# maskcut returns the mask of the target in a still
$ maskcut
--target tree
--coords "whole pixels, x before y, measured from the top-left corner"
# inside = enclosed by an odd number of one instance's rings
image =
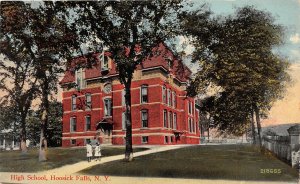
[[[48,133],[48,145],[51,147],[61,146],[62,128],[62,122],[61,124],[63,111],[61,102],[55,101],[50,101],[49,108],[49,118],[47,131]],[[40,133],[39,135],[40,127],[40,119],[42,111],[40,110],[31,110],[31,111],[26,121],[27,121],[27,125],[28,139],[35,145],[39,143],[40,141]]]
[[[49,115],[49,99],[52,93],[57,91],[57,86],[58,74],[62,72],[62,59],[70,59],[74,50],[78,49],[74,32],[67,28],[67,23],[63,21],[63,17],[56,12],[60,7],[55,7],[53,2],[42,2],[38,8],[33,8],[30,4],[22,2],[5,2],[1,4],[1,20],[2,24],[1,38],[6,40],[2,43],[8,48],[12,48],[11,50],[7,49],[10,53],[8,54],[4,52],[5,50],[1,48],[1,53],[6,56],[10,56],[13,62],[18,62],[18,58],[13,58],[19,54],[21,54],[26,59],[23,63],[30,65],[33,71],[29,78],[36,82],[41,99],[41,108],[43,112],[40,117],[41,121],[40,149],[39,160],[42,161],[46,160],[47,140],[48,137],[47,130]],[[15,41],[15,43],[8,42],[10,41]],[[35,94],[31,92],[28,94]]]
[[[4,91],[5,96],[2,96],[2,103],[8,107],[9,105],[11,111],[5,113],[14,113],[15,118],[11,118],[10,126],[16,130],[20,130],[20,135],[21,149],[23,153],[27,152],[26,143],[26,118],[32,103],[32,101],[36,96],[38,91],[37,86],[37,80],[30,77],[35,74],[32,67],[33,63],[28,56],[31,52],[26,47],[27,43],[21,42],[22,33],[26,31],[28,27],[28,21],[26,18],[26,13],[24,10],[29,7],[23,4],[14,3],[15,7],[5,3],[1,3],[1,31],[0,35],[1,53],[5,56],[0,61],[1,68],[0,73],[1,78],[0,85],[0,90]],[[10,18],[14,15],[14,19]]]
[[[219,95],[228,94],[222,99],[228,102],[223,105],[217,105],[216,108],[221,112],[220,117],[219,127],[223,130],[229,128],[233,130],[238,127],[243,129],[247,127],[255,115],[258,129],[259,144],[261,145],[261,138],[260,117],[265,116],[272,105],[274,101],[282,97],[286,85],[289,80],[287,69],[289,65],[285,58],[273,52],[273,48],[281,44],[283,37],[283,27],[274,23],[274,18],[268,12],[257,10],[250,6],[246,6],[237,10],[233,16],[223,17],[216,18],[210,25],[211,34],[208,37],[210,41],[206,42],[207,49],[203,49],[196,38],[194,42],[196,49],[193,56],[195,60],[199,61],[200,68],[193,82],[194,86],[190,87],[191,93],[202,92],[213,86],[221,89]],[[195,33],[191,32],[191,36],[198,38],[197,31]],[[237,116],[242,119],[236,119]]]
[[[155,48],[158,48],[159,44],[163,43],[170,38],[175,38],[179,29],[178,16],[182,9],[183,5],[181,0],[169,1],[111,1],[89,2],[63,2],[62,4],[66,5],[65,13],[69,13],[71,8],[76,14],[71,16],[74,20],[71,26],[79,33],[82,43],[89,42],[88,48],[96,48],[101,44],[107,48],[111,58],[115,63],[117,67],[119,80],[125,87],[126,121],[126,140],[125,159],[130,162],[133,158],[132,141],[131,106],[131,95],[130,91],[133,74],[137,66],[146,59],[154,55]],[[93,51],[100,51],[96,49]]]

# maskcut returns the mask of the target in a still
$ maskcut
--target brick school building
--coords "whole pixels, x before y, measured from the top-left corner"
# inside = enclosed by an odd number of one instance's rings
[[[199,112],[195,107],[195,99],[186,96],[186,89],[191,71],[183,64],[181,60],[175,57],[164,44],[160,44],[157,50],[157,54],[145,60],[139,65],[134,73],[131,86],[132,122],[132,133],[133,145],[152,144],[166,145],[177,144],[199,144],[200,133],[198,122]],[[62,147],[84,146],[89,141],[95,137],[103,144],[121,145],[125,143],[125,108],[124,87],[119,81],[115,63],[112,61],[107,53],[94,54],[95,62],[91,67],[77,67],[81,64],[87,62],[83,57],[74,59],[60,82],[60,84],[63,89],[62,95],[63,111],[63,126]]]

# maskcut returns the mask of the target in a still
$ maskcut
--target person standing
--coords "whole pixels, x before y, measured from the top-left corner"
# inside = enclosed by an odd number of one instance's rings
[[[94,157],[95,155],[95,160],[98,161],[99,160],[100,161],[101,160],[100,155],[101,157],[101,148],[99,142],[97,142],[95,148],[95,152]]]
[[[92,146],[90,142],[89,141],[86,145],[87,156],[88,162],[90,162],[93,155],[93,151]]]

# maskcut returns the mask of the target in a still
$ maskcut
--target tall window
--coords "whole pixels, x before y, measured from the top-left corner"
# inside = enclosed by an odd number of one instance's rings
[[[172,93],[173,107],[176,108],[177,107],[176,104],[176,93],[174,92]]]
[[[112,109],[111,105],[112,107],[111,99],[109,98],[105,99],[104,100],[104,115],[107,116],[111,116],[112,114]]]
[[[105,57],[103,53],[102,55],[101,64],[101,71],[105,71],[108,70],[108,58],[106,55]]]
[[[188,101],[188,110],[189,114],[192,114],[192,102]]]
[[[143,128],[148,127],[148,110],[142,110],[141,112],[141,116],[142,126]]]
[[[92,94],[88,93],[85,95],[86,101],[86,110],[90,110],[91,108],[91,95]]]
[[[142,85],[141,88],[141,103],[147,103],[148,101],[148,86],[146,85]]]
[[[189,120],[189,132],[192,132],[192,122],[190,117]]]
[[[80,68],[78,69],[77,69],[75,73],[75,77],[76,81],[75,80],[78,89],[81,89],[85,87],[85,83],[83,74],[83,70],[84,69]]]
[[[166,105],[167,101],[166,92],[166,88],[167,87],[163,86],[162,91],[162,95],[163,103],[165,103]]]
[[[168,128],[166,127],[168,127],[167,116],[167,112],[165,109],[163,115],[164,127]]]
[[[71,117],[70,120],[70,132],[75,132],[76,130],[76,117]]]
[[[86,116],[85,119],[85,129],[86,131],[90,131],[91,129],[91,117],[90,116]]]
[[[168,101],[167,103],[170,107],[171,105],[171,92],[169,88],[167,91],[167,99]]]
[[[74,111],[76,110],[76,95],[72,95],[71,102],[71,110]]]
[[[173,113],[171,112],[169,112],[169,127],[173,129]]]
[[[177,129],[177,115],[178,114],[174,113],[173,124],[174,124],[173,128],[176,129]]]
[[[122,130],[126,130],[126,112],[123,112],[122,115]]]

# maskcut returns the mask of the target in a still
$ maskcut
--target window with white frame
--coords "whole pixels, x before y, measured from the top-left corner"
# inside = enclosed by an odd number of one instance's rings
[[[162,88],[162,97],[163,103],[165,103],[166,105],[167,101],[166,92],[166,88],[164,85]]]
[[[72,95],[71,100],[71,110],[74,111],[76,110],[76,95],[74,95],[76,94]]]
[[[177,106],[176,102],[177,104],[176,99],[176,93],[174,92],[172,93],[172,97],[173,103],[172,104],[175,109],[177,107],[176,104]]]
[[[89,110],[90,110],[92,106],[91,102],[92,104],[91,99],[91,95],[92,94],[88,93],[85,95],[86,101],[86,108],[84,109]]]
[[[147,128],[148,126],[148,110],[143,110],[142,109],[141,114],[142,128]]]
[[[191,118],[188,118],[189,124],[188,123],[189,128],[188,126],[189,129],[189,132],[192,132],[192,123]]]
[[[177,129],[177,114],[175,112],[174,114],[173,122],[174,126],[173,124],[173,129]]]
[[[104,98],[104,115],[107,116],[111,116],[112,114],[112,106],[111,99],[110,98],[106,98],[105,100]]]
[[[101,71],[107,71],[109,69],[108,62],[108,57],[103,54],[105,53],[102,54],[101,65]]]
[[[141,103],[147,103],[148,101],[148,86],[146,85],[142,85],[141,88]]]
[[[164,109],[163,116],[164,127],[168,128],[167,115],[167,111],[165,110]]]
[[[191,101],[188,101],[188,110],[189,114],[192,114],[192,105]]]
[[[142,136],[142,143],[148,143],[148,136]]]
[[[76,139],[71,139],[70,142],[71,145],[76,145]]]
[[[167,99],[168,101],[167,103],[170,107],[171,105],[171,92],[169,88],[167,91]]]
[[[76,132],[76,117],[71,117],[70,120],[70,132]]]
[[[169,127],[172,128],[173,128],[173,116],[172,112],[169,112]]]
[[[122,130],[126,130],[126,112],[123,112],[122,115]]]
[[[76,80],[75,82],[77,86],[77,89],[81,89],[85,88],[85,86],[84,73],[82,68],[80,68],[76,70],[75,73],[75,80]]]
[[[91,129],[91,116],[86,116],[85,119],[85,129],[86,131],[90,131]]]

